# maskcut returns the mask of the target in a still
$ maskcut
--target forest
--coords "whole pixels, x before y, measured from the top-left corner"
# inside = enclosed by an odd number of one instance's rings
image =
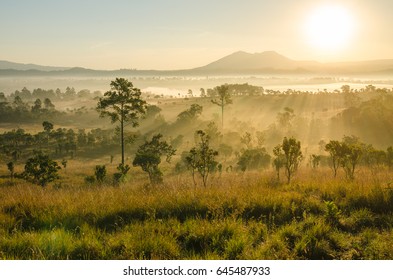
[[[105,92],[73,89],[22,89],[0,96],[0,258],[5,259],[391,259],[393,255],[393,215],[393,90],[367,85],[358,90],[346,85],[332,91],[271,90],[247,84],[224,84],[172,96],[143,92],[125,78],[115,78]]]

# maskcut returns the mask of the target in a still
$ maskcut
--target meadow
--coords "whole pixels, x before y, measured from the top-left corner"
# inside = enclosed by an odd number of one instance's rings
[[[358,179],[347,181],[341,173],[337,179],[333,179],[331,170],[327,168],[313,170],[303,167],[290,184],[277,183],[274,171],[216,174],[207,187],[194,187],[190,176],[173,175],[166,179],[164,184],[157,186],[147,184],[143,174],[137,172],[120,186],[113,186],[109,181],[97,186],[83,182],[83,174],[87,171],[86,164],[74,165],[74,170],[63,171],[61,181],[45,189],[16,179],[12,183],[6,178],[0,179],[0,258],[5,259],[393,259],[393,215],[393,190],[385,183],[391,181],[392,171],[384,170],[372,174],[366,169],[359,170]]]

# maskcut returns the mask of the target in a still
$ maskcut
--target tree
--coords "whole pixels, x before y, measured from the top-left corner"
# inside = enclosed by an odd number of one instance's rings
[[[14,163],[12,162],[8,162],[7,165],[8,171],[9,169],[11,181],[13,180],[15,174]]]
[[[348,179],[354,180],[354,176],[355,170],[361,159],[365,149],[365,145],[359,141],[358,137],[352,136],[345,136],[342,141],[331,140],[326,146],[326,151],[328,151],[331,157],[332,161],[332,165],[334,172],[334,176],[336,177],[338,167],[342,167]]]
[[[133,87],[133,84],[124,78],[116,78],[115,81],[110,82],[111,90],[106,92],[103,97],[99,99],[97,109],[100,113],[100,117],[110,117],[112,123],[118,122],[120,126],[121,154],[121,162],[124,166],[124,125],[129,122],[134,127],[139,125],[138,119],[146,112],[146,102],[141,99],[141,93],[140,89]]]
[[[49,98],[45,98],[44,101],[44,108],[49,111],[53,111],[55,110],[55,106]]]
[[[221,107],[222,115],[222,129],[224,126],[224,107],[230,104],[232,104],[232,101],[231,96],[229,92],[229,86],[227,85],[223,85],[215,87],[215,91],[216,91],[218,95],[216,99],[211,100],[212,103],[217,105]]]
[[[162,110],[161,108],[155,105],[148,105],[146,108],[145,118],[148,119],[154,119]]]
[[[215,159],[218,155],[218,152],[210,148],[210,143],[209,145],[210,138],[204,131],[199,130],[195,133],[199,138],[199,142],[196,147],[193,147],[189,152],[185,159],[187,165],[192,172],[193,176],[194,183],[196,185],[194,175],[196,170],[202,178],[203,183],[204,187],[206,187],[209,174],[214,171],[218,163]]]
[[[292,125],[292,122],[295,116],[294,110],[292,108],[286,107],[285,107],[283,112],[278,113],[277,116],[278,122],[280,126],[285,130],[283,131],[289,132],[290,129]]]
[[[206,93],[204,88],[200,88],[200,97],[205,98],[206,97]]]
[[[315,169],[318,167],[321,161],[321,156],[319,155],[313,154],[311,155],[310,156],[310,163],[312,168]]]
[[[22,177],[29,181],[44,187],[49,183],[59,178],[58,170],[61,169],[57,162],[52,160],[46,155],[45,155],[40,152],[36,152],[34,157],[28,159],[26,163],[24,168],[24,172],[22,173]]]
[[[44,121],[42,124],[44,130],[48,135],[51,131],[51,129],[52,131],[54,127],[53,124],[47,121]]]
[[[177,122],[187,124],[192,121],[195,121],[202,112],[203,111],[203,107],[201,105],[197,104],[191,104],[190,108],[178,114],[177,118]]]
[[[342,157],[341,144],[339,141],[335,140],[330,140],[325,146],[325,151],[329,152],[331,160],[332,168],[334,173],[334,177],[338,176],[337,175],[337,171],[340,166],[341,158]]]
[[[341,164],[345,172],[348,179],[353,180],[356,167],[359,163],[363,154],[363,150],[364,144],[360,142],[358,138],[353,136],[349,137],[350,136],[344,136],[342,143],[342,153]]]
[[[267,167],[270,163],[271,157],[266,151],[264,148],[253,148],[255,149],[250,148],[250,149],[243,150],[238,160],[237,164],[243,172],[247,170],[248,169],[257,169]]]
[[[36,99],[34,103],[34,106],[31,107],[31,112],[34,113],[40,113],[42,109],[42,101],[40,99]]]
[[[287,183],[289,184],[293,174],[297,171],[299,165],[303,157],[302,154],[300,141],[298,141],[294,138],[292,137],[288,139],[287,137],[284,137],[283,142],[281,147],[284,153],[285,161],[284,165],[286,173],[287,179]]]
[[[44,121],[42,124],[44,130],[46,134],[46,139],[48,147],[49,147],[50,134],[54,127],[53,124],[47,121]]]
[[[150,181],[153,185],[158,184],[163,182],[162,173],[158,166],[161,162],[161,157],[166,156],[166,161],[169,163],[176,150],[172,149],[174,148],[165,141],[161,141],[162,135],[158,134],[153,136],[151,140],[146,142],[138,148],[133,163],[134,166],[141,166],[142,170],[148,173]]]
[[[241,137],[240,142],[246,146],[246,149],[252,149],[252,138],[251,133],[247,132],[245,132],[245,134]]]
[[[205,130],[206,135],[209,137],[210,142],[211,146],[215,148],[218,147],[221,142],[223,136],[215,122],[211,121],[212,122],[209,122]],[[196,137],[198,137],[197,134]]]
[[[284,168],[285,161],[285,157],[283,153],[281,145],[274,146],[273,153],[275,157],[273,161],[273,165],[276,171],[278,182],[280,179],[280,171],[283,166]]]
[[[193,147],[184,158],[184,161],[187,167],[191,172],[194,185],[194,187],[196,187],[195,172],[196,174],[199,164],[199,162],[197,150],[195,147]]]
[[[347,108],[359,106],[361,100],[358,94],[351,89],[349,85],[343,85],[341,88],[342,92],[344,96],[344,104]]]

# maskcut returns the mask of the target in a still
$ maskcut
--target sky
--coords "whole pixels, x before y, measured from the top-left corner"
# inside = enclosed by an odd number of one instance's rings
[[[273,1],[251,0],[104,0],[0,0],[0,60],[44,65],[72,67],[76,66],[95,69],[187,69],[202,66],[237,51],[256,53],[273,50],[294,60],[316,60],[322,62],[365,60],[393,58],[393,15],[393,0],[344,0],[340,1],[298,0],[277,0]],[[332,8],[343,12],[329,12]]]

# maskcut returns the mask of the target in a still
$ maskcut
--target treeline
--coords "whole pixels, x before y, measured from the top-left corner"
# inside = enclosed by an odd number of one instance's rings
[[[12,102],[5,101],[1,102],[1,95],[0,98],[0,117],[3,122],[30,122],[34,120],[45,118],[52,118],[57,117],[64,114],[56,110],[55,106],[49,98],[42,100],[38,98],[33,102],[25,102],[21,97],[17,96],[14,98]]]
[[[105,150],[107,152],[110,147],[112,147],[118,143],[118,135],[112,130],[104,130],[99,128],[88,131],[81,129],[76,130],[72,129],[60,128],[55,129],[52,123],[44,121],[42,131],[35,134],[28,133],[21,129],[17,129],[0,134],[0,150],[4,158],[15,162],[20,161],[24,161],[36,151],[44,152],[54,158],[61,158],[66,157],[73,158],[76,156],[86,156],[89,151]]]
[[[6,97],[5,94],[0,92],[0,103],[2,99],[6,101],[12,100],[16,97],[20,97],[22,99],[26,101],[33,101],[37,99],[43,100],[47,98],[51,99],[52,101],[67,100],[81,99],[82,98],[89,99],[102,96],[102,92],[98,91],[91,92],[89,89],[84,89],[77,92],[74,87],[67,87],[64,92],[58,88],[56,90],[50,89],[46,90],[41,88],[34,89],[31,91],[25,87],[23,89],[17,90]]]
[[[67,117],[74,116],[78,117],[89,112],[89,109],[84,106],[72,109],[67,108],[66,112],[62,110],[58,110],[55,105],[55,102],[83,99],[91,100],[101,95],[99,91],[92,93],[88,90],[83,90],[77,93],[73,88],[67,88],[64,93],[57,89],[56,91],[50,90],[35,89],[31,92],[25,88],[20,91],[16,91],[7,97],[2,93],[0,93],[0,119],[4,122],[27,122],[49,120],[64,120],[67,112]]]
[[[243,83],[245,84],[228,84],[228,91],[230,95],[235,96],[254,96],[261,95],[265,94],[265,91],[263,87],[250,85],[247,83]],[[205,90],[206,89],[202,88],[200,90],[200,97],[205,97],[214,98],[218,96],[217,88],[209,88]]]

